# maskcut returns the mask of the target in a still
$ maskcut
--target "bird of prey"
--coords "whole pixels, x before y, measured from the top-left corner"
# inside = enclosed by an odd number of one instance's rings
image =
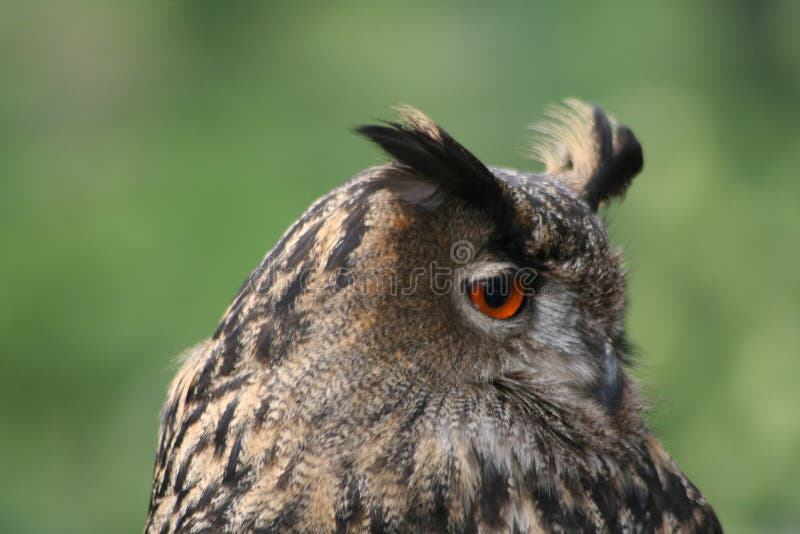
[[[432,120],[413,108],[402,108],[400,119],[357,129],[392,157],[388,163],[365,170],[318,200],[293,224],[245,281],[210,339],[187,351],[163,407],[146,532],[722,532],[710,503],[679,469],[645,423],[643,402],[630,372],[630,350],[623,327],[626,302],[622,254],[609,241],[598,207],[623,194],[643,165],[642,148],[633,133],[596,106],[570,100],[550,110],[535,151],[545,168],[539,173],[486,166]]]

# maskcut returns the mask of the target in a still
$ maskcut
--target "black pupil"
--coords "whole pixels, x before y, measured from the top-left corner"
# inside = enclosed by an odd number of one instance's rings
[[[509,294],[509,284],[507,278],[494,278],[496,279],[486,280],[484,287],[484,299],[486,304],[494,309],[500,307],[507,301]]]

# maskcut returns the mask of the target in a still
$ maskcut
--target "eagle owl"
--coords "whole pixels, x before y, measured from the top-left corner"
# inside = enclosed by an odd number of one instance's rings
[[[400,109],[401,120],[357,129],[392,157],[392,162],[363,171],[313,204],[282,237],[244,283],[210,339],[187,351],[163,408],[146,532],[718,532],[722,529],[709,503],[674,463],[647,427],[637,387],[628,373],[629,351],[622,322],[626,305],[621,251],[611,246],[597,210],[605,201],[622,195],[644,162],[636,136],[597,107],[570,100],[551,109],[535,151],[546,166],[542,173],[487,167],[434,122],[413,108]]]

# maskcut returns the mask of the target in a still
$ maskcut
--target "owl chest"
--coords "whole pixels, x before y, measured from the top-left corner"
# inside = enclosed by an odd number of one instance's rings
[[[601,510],[585,497],[579,481],[593,479],[596,475],[575,468],[583,462],[561,450],[563,446],[539,441],[532,432],[502,432],[492,425],[476,424],[446,432],[432,433],[422,437],[415,445],[411,463],[406,470],[410,475],[398,489],[407,497],[405,506],[424,523],[426,513],[429,520],[445,520],[449,528],[495,532],[504,532],[515,529],[524,532],[544,532],[555,516],[577,526],[598,525],[602,523]]]

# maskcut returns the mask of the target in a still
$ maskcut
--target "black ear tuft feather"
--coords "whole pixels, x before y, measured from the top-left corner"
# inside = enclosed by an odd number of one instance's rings
[[[629,186],[632,180],[641,170],[643,166],[643,155],[641,146],[630,129],[624,126],[616,126],[608,129],[614,134],[608,136],[607,141],[608,154],[600,161],[592,176],[588,179],[584,188],[584,196],[594,211],[599,204],[607,199],[623,195]],[[599,108],[595,108],[595,116],[598,117],[596,124],[600,124],[601,120],[607,123],[607,118]]]
[[[614,197],[622,194],[626,191],[632,180],[642,169],[644,164],[642,147],[630,129],[624,126],[618,126],[616,132],[613,155],[607,173],[609,178],[604,189],[606,197]]]
[[[564,107],[553,107],[548,110],[549,122],[536,125],[535,129],[544,135],[544,139],[534,147],[535,156],[546,164],[547,173],[557,178],[586,200],[594,211],[602,201],[624,194],[635,175],[639,173],[643,166],[642,147],[629,128],[618,124],[599,107],[589,105],[574,99],[567,99]]]
[[[400,173],[392,176],[386,184],[390,188],[400,193],[405,199],[427,207],[434,207],[447,197],[459,198],[471,206],[482,209],[500,224],[504,224],[512,210],[509,194],[501,183],[485,165],[430,119],[414,108],[402,107],[399,111],[404,122],[387,122],[383,125],[369,125],[358,127],[356,131],[367,137],[396,159]]]

